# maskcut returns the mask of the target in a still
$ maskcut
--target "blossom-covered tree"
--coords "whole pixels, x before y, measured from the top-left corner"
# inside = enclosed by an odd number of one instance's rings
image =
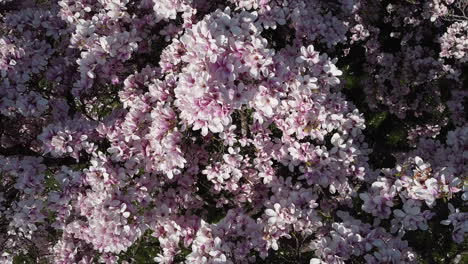
[[[26,0],[22,1],[0,0],[0,263],[342,263],[455,263],[467,260],[468,206],[468,2],[464,0],[397,1],[343,0],[227,0]]]

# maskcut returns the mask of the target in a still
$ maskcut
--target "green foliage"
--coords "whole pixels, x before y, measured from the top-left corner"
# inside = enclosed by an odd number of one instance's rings
[[[405,147],[406,145],[406,140],[407,134],[406,130],[400,127],[397,127],[393,129],[387,134],[385,139],[387,144],[391,145],[393,147]]]
[[[35,264],[37,263],[36,258],[29,253],[30,254],[23,254],[25,253],[18,255],[14,257],[13,262],[13,264]]]
[[[53,190],[59,190],[59,184],[55,178],[53,172],[49,170],[48,170],[46,171],[45,172],[45,182],[46,192],[49,192]]]
[[[372,113],[370,118],[368,119],[367,123],[367,127],[370,129],[378,129],[387,118],[389,115],[389,113],[387,112],[381,112],[377,113]]]
[[[191,250],[187,249],[183,247],[182,248],[180,253],[176,255],[175,259],[175,263],[183,263],[188,255],[191,253]]]
[[[152,236],[151,231],[147,231],[144,235],[127,250],[119,255],[119,264],[123,261],[128,261],[129,263],[142,264],[151,264],[156,263],[154,259],[161,251],[157,237]]]

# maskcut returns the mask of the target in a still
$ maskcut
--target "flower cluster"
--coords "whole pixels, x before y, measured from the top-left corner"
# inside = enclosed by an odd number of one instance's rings
[[[464,21],[460,22],[455,22],[448,28],[446,33],[440,38],[441,46],[442,50],[440,55],[441,57],[452,58],[456,59],[463,63],[468,61],[468,42],[467,35],[468,21]]]
[[[415,263],[416,257],[414,253],[408,247],[408,243],[387,233],[384,228],[371,226],[370,224],[365,224],[346,213],[339,211],[337,213],[344,222],[334,222],[331,226],[330,230],[322,231],[316,240],[309,245],[310,250],[314,250],[316,256],[320,257],[321,263],[345,263],[344,261],[348,260],[353,256],[359,256],[363,255],[366,263]]]

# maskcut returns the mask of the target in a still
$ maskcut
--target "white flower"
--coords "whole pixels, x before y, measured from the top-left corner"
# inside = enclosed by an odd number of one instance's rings
[[[310,261],[310,264],[324,264],[327,262],[324,262],[320,259],[316,258],[312,258]]]
[[[323,70],[326,74],[327,75],[327,79],[326,82],[331,85],[336,85],[340,83],[340,80],[335,76],[340,76],[342,75],[342,71],[341,71],[333,64],[329,62],[323,66]]]
[[[281,223],[280,213],[281,205],[277,203],[275,203],[274,206],[274,210],[272,209],[266,209],[265,212],[266,215],[270,217],[269,218],[268,220],[269,224]]]
[[[267,117],[271,117],[273,114],[273,108],[275,108],[278,104],[278,100],[275,98],[268,95],[259,95],[258,97],[257,95],[256,105]]]
[[[306,75],[304,76],[299,76],[297,80],[298,80],[299,84],[298,88],[300,89],[307,90],[314,90],[318,88],[317,83],[316,85],[317,79],[318,78],[312,77],[308,76],[310,75]]]
[[[313,45],[309,45],[306,49],[306,47],[301,47],[301,56],[300,56],[296,58],[296,62],[301,63],[305,61],[311,64],[315,64],[319,62],[320,60],[319,54],[316,50],[315,52]]]
[[[425,218],[421,212],[421,208],[416,202],[415,200],[407,200],[403,206],[403,210],[398,209],[394,210],[394,214],[397,220],[401,221],[404,227],[408,230],[417,230],[418,228],[422,230],[427,230],[428,226]]]
[[[431,166],[427,163],[424,163],[422,159],[418,156],[417,155],[414,159],[415,163],[417,167],[417,170],[421,172],[425,170]]]

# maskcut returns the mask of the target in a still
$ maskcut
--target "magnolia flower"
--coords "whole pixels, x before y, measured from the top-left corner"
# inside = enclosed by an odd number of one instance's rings
[[[439,197],[439,187],[437,179],[433,178],[432,178],[425,180],[424,185],[420,185],[419,181],[415,181],[415,186],[414,184],[411,188],[410,186],[410,196],[411,196],[415,199],[424,200],[429,207],[433,206],[437,197]]]
[[[424,173],[426,169],[427,169],[431,166],[430,165],[429,163],[424,163],[424,161],[418,156],[417,155],[414,159],[415,163],[417,167],[416,170],[421,173]]]
[[[452,236],[453,240],[458,243],[462,243],[464,240],[465,236],[468,232],[468,213],[462,212],[461,212],[459,208],[455,208],[451,203],[448,203],[448,207],[450,211],[450,213],[448,219],[446,220],[441,221],[441,224],[446,225],[453,225],[453,229]]]
[[[315,64],[319,62],[320,60],[319,56],[319,52],[315,51],[313,46],[311,45],[307,46],[309,47],[301,47],[301,56],[300,56],[296,58],[296,62],[299,63],[306,62],[310,64]]]
[[[268,223],[271,224],[278,224],[282,223],[283,220],[282,219],[280,216],[281,212],[280,213],[281,207],[281,205],[277,203],[274,204],[274,209],[266,209],[265,212],[266,215],[269,216]]]
[[[422,230],[428,230],[427,220],[421,212],[421,208],[416,202],[415,200],[407,200],[403,206],[403,210],[398,209],[393,211],[397,219],[402,222],[404,228],[411,230],[417,230],[418,228]]]
[[[325,80],[326,83],[333,86],[339,84],[340,82],[339,78],[335,77],[337,76],[341,76],[342,75],[342,71],[339,70],[335,65],[331,63],[328,63],[323,66],[323,70],[325,73],[327,77]]]
[[[257,108],[263,112],[267,117],[271,117],[273,114],[273,110],[278,104],[278,100],[275,98],[269,95],[268,95],[264,94],[266,95],[261,95],[257,96],[257,100],[255,101]]]
[[[327,263],[318,258],[313,258],[310,260],[310,264],[324,264]]]

